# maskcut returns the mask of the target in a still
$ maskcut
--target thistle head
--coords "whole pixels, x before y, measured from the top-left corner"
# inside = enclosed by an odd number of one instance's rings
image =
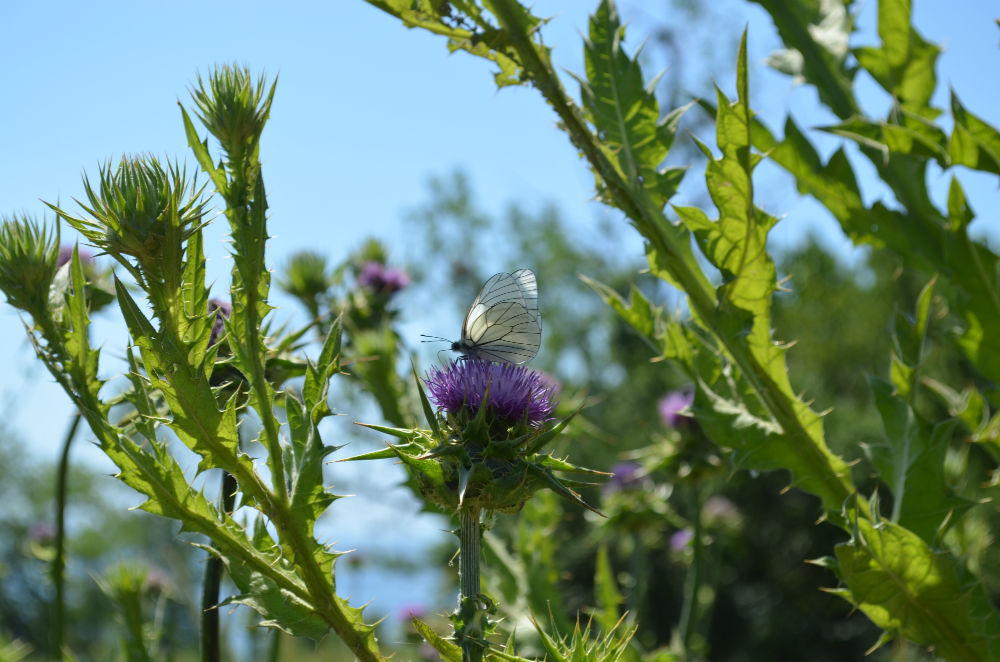
[[[230,158],[230,162],[238,162],[243,155],[254,152],[268,118],[276,83],[272,83],[265,98],[266,82],[263,74],[254,80],[248,67],[226,65],[213,69],[204,80],[199,74],[196,87],[191,89],[191,95],[197,109],[196,113],[205,126],[217,139]]]
[[[477,418],[481,409],[492,430],[515,427],[525,429],[537,429],[545,422],[551,420],[555,404],[553,397],[554,386],[543,378],[542,374],[520,365],[471,359],[451,362],[443,368],[435,367],[430,370],[426,379],[430,400],[453,420],[462,423]]]
[[[314,315],[318,314],[317,301],[334,285],[334,279],[330,272],[326,256],[319,252],[304,250],[292,255],[279,281],[279,285],[284,291],[302,301]]]
[[[543,448],[565,429],[573,415],[558,423],[553,422],[555,381],[545,375],[522,366],[467,359],[432,368],[424,379],[429,396],[420,390],[429,429],[390,430],[395,436],[405,438],[407,442],[376,453],[350,458],[356,460],[395,456],[406,465],[418,490],[425,500],[452,512],[464,507],[493,512],[517,512],[538,490],[549,489],[579,505],[594,510],[572,488],[593,483],[582,483],[562,475],[577,473],[603,476],[608,474],[577,466],[544,452]]]
[[[165,256],[182,254],[184,242],[202,226],[207,202],[201,197],[204,187],[199,188],[194,180],[188,183],[185,169],[169,162],[165,168],[153,155],[125,156],[114,168],[109,162],[101,166],[96,186],[85,176],[84,181],[87,203],[78,203],[92,218],[75,217],[54,206],[50,205],[65,220],[87,237],[93,245],[116,258],[120,262],[128,264],[127,257],[133,258],[147,273],[158,274]]]
[[[364,263],[358,276],[357,281],[359,285],[376,293],[389,296],[407,287],[410,282],[409,276],[401,269],[387,266],[379,261],[371,260]]]
[[[5,293],[10,304],[29,313],[36,319],[45,314],[48,305],[51,286],[58,268],[59,248],[58,227],[54,230],[25,216],[15,216],[3,220],[0,226],[0,289]]]
[[[423,457],[433,457],[440,468],[443,482],[417,474],[416,478],[425,497],[448,509],[458,508],[464,504],[491,511],[516,512],[537,490],[561,484],[546,465],[549,458],[539,453],[543,445],[553,438],[562,426],[549,426],[555,405],[552,399],[552,386],[545,383],[539,373],[522,366],[475,360],[459,360],[430,370],[425,379],[429,399],[438,409],[435,435],[436,447],[428,448]],[[578,500],[578,495],[567,489],[562,495]]]

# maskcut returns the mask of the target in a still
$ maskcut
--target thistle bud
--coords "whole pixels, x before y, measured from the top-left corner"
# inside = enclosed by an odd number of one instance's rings
[[[306,250],[293,254],[284,271],[279,281],[279,285],[284,291],[300,300],[314,315],[318,313],[318,301],[331,287],[334,283],[333,279],[329,272],[326,257],[320,253]]]
[[[216,138],[222,147],[229,155],[232,162],[238,161],[241,156],[254,150],[268,117],[276,83],[273,83],[265,99],[265,79],[262,74],[255,82],[248,68],[227,65],[214,69],[204,81],[199,75],[196,88],[190,90],[197,109],[196,113],[205,126]]]
[[[50,288],[57,270],[59,231],[52,232],[46,225],[37,223],[25,216],[4,219],[0,228],[0,289],[5,293],[10,304],[27,312],[36,319],[45,314],[48,305]]]
[[[207,202],[200,197],[204,187],[198,189],[195,182],[188,184],[185,170],[169,163],[166,169],[153,156],[124,157],[114,169],[109,162],[101,166],[96,189],[85,176],[84,183],[88,204],[79,204],[92,218],[75,217],[53,206],[58,214],[88,238],[93,245],[124,262],[126,256],[133,257],[148,275],[159,275],[164,262],[163,255],[182,255],[184,242],[202,226]]]

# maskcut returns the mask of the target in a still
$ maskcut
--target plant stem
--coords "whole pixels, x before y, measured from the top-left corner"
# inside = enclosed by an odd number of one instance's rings
[[[67,495],[68,472],[70,447],[82,418],[77,410],[73,415],[65,438],[57,471],[56,494],[56,513],[55,554],[51,568],[52,578],[55,589],[55,612],[54,617],[55,643],[57,659],[64,660],[63,650],[65,638],[64,634],[65,620],[65,514]]]
[[[684,599],[679,626],[679,630],[684,653],[688,658],[693,656],[691,639],[695,633],[697,622],[700,616],[698,606],[699,596],[702,580],[702,571],[704,551],[702,543],[701,499],[697,486],[692,486],[690,497],[692,511],[691,515],[692,533],[692,546],[693,552],[691,565],[685,578],[684,591]]]
[[[201,632],[202,656],[203,662],[217,662],[221,659],[219,627],[219,611],[217,607],[223,567],[222,560],[214,555],[210,555],[207,562],[203,583]],[[220,507],[223,513],[227,513],[232,510],[238,485],[235,479],[230,473],[223,471],[222,476],[220,499]]]
[[[268,662],[279,662],[280,658],[281,644],[281,638],[282,634],[280,630],[276,629],[273,629],[272,636],[269,646],[268,654],[267,658]]]
[[[484,647],[481,642],[484,635],[481,625],[482,613],[479,596],[481,592],[480,577],[480,548],[482,535],[479,508],[463,508],[459,511],[460,519],[460,587],[459,614],[461,621],[456,633],[462,648],[462,662],[479,662],[483,659]]]

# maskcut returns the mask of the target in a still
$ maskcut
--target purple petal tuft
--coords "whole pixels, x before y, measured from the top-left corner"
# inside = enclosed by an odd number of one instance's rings
[[[544,381],[540,373],[519,365],[470,359],[452,362],[444,368],[432,367],[425,381],[428,387],[430,400],[441,409],[455,415],[465,408],[473,415],[477,413],[488,389],[486,405],[488,413],[511,423],[522,420],[536,426],[550,419],[555,405],[552,399],[554,387]]]
[[[211,298],[208,303],[208,313],[215,313],[209,344],[214,345],[223,334],[225,327],[224,320],[230,317],[232,310],[231,304],[216,298]]]
[[[693,403],[694,399],[694,394],[693,390],[688,389],[671,392],[659,401],[659,413],[664,424],[669,427],[677,427],[684,423],[689,422],[690,416],[682,412],[686,411]]]
[[[604,485],[602,489],[606,494],[617,492],[640,486],[646,477],[641,467],[638,463],[629,461],[623,461],[614,465],[611,470],[612,476]]]
[[[397,268],[388,267],[377,261],[372,260],[367,262],[363,265],[356,281],[362,286],[384,294],[391,294],[403,289],[410,283],[410,278],[405,272]]]

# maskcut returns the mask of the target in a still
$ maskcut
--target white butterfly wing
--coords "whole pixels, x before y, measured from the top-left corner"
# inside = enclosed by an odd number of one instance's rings
[[[524,301],[525,307],[537,317],[541,317],[538,314],[538,299],[537,282],[534,273],[529,269],[522,269],[512,273],[511,278],[517,283]]]
[[[537,283],[532,270],[522,269],[511,274],[505,273],[496,274],[487,281],[470,307],[464,322],[461,340],[453,345],[453,349],[469,356],[493,361],[519,364],[527,361],[537,354],[540,345],[541,325],[538,307]]]

